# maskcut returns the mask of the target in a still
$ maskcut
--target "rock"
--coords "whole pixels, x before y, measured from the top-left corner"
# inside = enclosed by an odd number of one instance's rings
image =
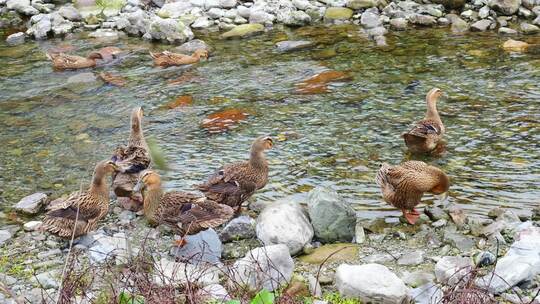
[[[501,14],[504,15],[511,15],[515,14],[518,10],[520,6],[522,1],[520,0],[489,0],[488,3],[489,7],[497,11]]]
[[[281,41],[276,43],[276,47],[278,51],[283,52],[288,52],[293,51],[302,50],[310,48],[314,46],[314,43],[310,41],[300,40],[298,41]]]
[[[442,219],[447,219],[449,218],[447,214],[441,207],[437,206],[426,206],[424,209],[424,213],[431,219],[429,220],[436,221]]]
[[[74,26],[72,22],[63,18],[58,12],[53,12],[55,13],[50,14],[51,22],[51,28],[55,36],[62,36],[68,33],[72,30]]]
[[[463,235],[458,232],[449,231],[445,231],[444,236],[444,241],[459,249],[459,250],[463,252],[467,252],[471,250],[475,247],[475,241],[472,239]]]
[[[504,50],[509,51],[518,52],[522,52],[526,51],[529,46],[529,44],[525,42],[521,41],[514,40],[512,39],[508,39],[508,40],[504,42],[502,46]]]
[[[377,6],[378,2],[377,0],[348,0],[346,6],[354,10],[364,9],[373,7]]]
[[[235,282],[253,288],[263,288],[269,291],[273,291],[289,281],[291,279],[294,267],[294,262],[289,253],[289,249],[285,245],[280,244],[256,248],[247,253],[245,257],[235,262],[232,268],[230,269],[232,278]]]
[[[408,21],[404,18],[393,18],[395,19],[391,19],[390,22],[391,27],[395,30],[403,30],[407,29],[408,23]]]
[[[462,19],[458,17],[457,17],[452,20],[451,31],[454,33],[463,33],[468,31],[469,29],[469,24],[465,21]]]
[[[481,252],[476,253],[478,254],[473,255],[473,260],[474,264],[478,267],[482,267],[492,265],[496,262],[496,256],[492,253],[488,251],[483,251]]]
[[[68,84],[72,84],[89,83],[95,82],[97,81],[97,77],[92,73],[91,72],[88,72],[84,73],[80,73],[69,77],[67,81]]]
[[[26,36],[24,32],[20,32],[9,35],[6,39],[6,43],[11,46],[14,46],[22,44],[25,42],[25,38]]]
[[[226,11],[222,9],[216,8],[212,8],[206,13],[208,17],[212,18],[213,19],[218,19],[224,16],[224,15]]]
[[[477,20],[478,18],[478,14],[477,12],[470,9],[468,10],[466,10],[461,13],[460,16],[468,20],[473,21]]]
[[[261,24],[242,24],[235,27],[229,31],[221,35],[222,38],[245,38],[256,34],[261,33],[264,31],[264,26]]]
[[[394,261],[398,259],[400,255],[394,256],[388,253],[376,253],[362,258],[363,263],[364,262],[369,263],[386,263]]]
[[[327,7],[324,17],[325,19],[330,21],[337,20],[347,20],[351,18],[353,14],[352,10],[348,8],[338,7],[329,7],[328,9]]]
[[[202,287],[219,283],[219,275],[220,271],[215,267],[200,267],[196,265],[180,263],[164,259],[160,259],[154,266],[156,270],[154,279],[157,284],[170,286],[170,284],[177,285],[183,285],[187,283],[195,283]]]
[[[56,288],[55,289],[59,287],[59,278],[60,274],[56,270],[52,270],[47,272],[41,273],[31,278],[30,281],[36,286],[38,286],[45,289],[54,288]]]
[[[223,244],[222,258],[230,260],[235,259],[241,258],[245,256],[247,252],[253,248],[260,247],[262,244],[256,239],[244,239],[246,240],[236,241],[232,242]]]
[[[446,9],[451,10],[453,9],[458,10],[462,8],[466,2],[465,0],[437,0],[432,2],[439,4],[442,4]]]
[[[535,34],[540,32],[540,28],[538,26],[534,25],[524,22],[523,21],[520,25],[520,29],[523,34]]]
[[[523,7],[524,7],[531,10],[536,6],[538,6],[540,5],[540,1],[536,0],[522,0],[522,3]]]
[[[356,214],[353,208],[347,203],[332,189],[321,187],[317,187],[308,194],[308,213],[310,217],[316,237],[324,243],[341,242],[349,242],[353,239],[355,232]]]
[[[120,36],[119,32],[116,31],[111,29],[102,29],[100,28],[93,32],[89,33],[88,37],[92,38],[103,39],[118,39]]]
[[[484,6],[479,10],[478,15],[481,19],[484,19],[488,17],[490,13],[490,9],[487,5],[485,6]]]
[[[397,261],[398,265],[418,265],[424,262],[424,252],[419,250],[415,251],[403,254]]]
[[[61,255],[62,253],[62,251],[60,249],[56,248],[51,250],[43,252],[39,252],[37,255],[38,259],[42,260],[47,259],[49,259],[54,256]]]
[[[256,223],[254,219],[248,216],[241,216],[234,219],[227,224],[223,229],[220,234],[220,239],[224,242],[228,242],[234,240],[248,239],[256,237],[256,233],[255,229]]]
[[[362,14],[362,15],[360,19],[361,24],[366,28],[373,28],[378,27],[382,25],[382,23],[380,19],[380,16],[372,12],[368,11],[367,11]]]
[[[289,248],[290,254],[295,254],[301,251],[304,246],[312,241],[314,233],[313,228],[307,217],[303,212],[299,204],[295,203],[282,202],[278,202],[267,206],[260,214],[257,220],[256,230],[257,236],[265,245],[280,244],[284,244]]]
[[[37,214],[40,210],[42,206],[46,203],[47,199],[47,195],[43,193],[35,193],[33,194],[25,197],[20,200],[13,208],[17,211],[19,211],[28,214]]]
[[[251,12],[250,8],[247,7],[242,5],[240,5],[236,8],[239,16],[249,19]]]
[[[431,26],[437,23],[437,21],[433,16],[418,14],[413,14],[409,19],[409,21],[413,24],[425,26]]]
[[[231,299],[227,291],[222,285],[218,284],[210,284],[198,290],[198,295],[197,299],[204,299],[204,303],[212,302],[214,301],[223,303],[223,301],[227,301]]]
[[[411,273],[407,272],[402,276],[402,279],[406,285],[413,287],[417,287],[425,284],[434,282],[435,278],[434,274],[430,273],[432,272],[427,272],[419,270]]]
[[[192,264],[196,264],[200,262],[204,262],[214,264],[220,263],[222,251],[222,244],[217,233],[211,228],[192,235],[185,236],[185,241],[188,243],[181,247],[175,246],[171,248],[170,254],[181,261],[187,262]]]
[[[177,2],[167,3],[163,5],[159,11],[157,13],[158,16],[162,18],[176,18],[180,17],[189,13],[193,7],[191,3],[188,1],[179,1]]]
[[[128,14],[127,15],[127,20],[129,23],[129,25],[125,27],[125,31],[130,34],[135,35],[145,34],[150,24],[150,20],[148,14],[144,11],[142,10],[138,10],[132,13]]]
[[[467,223],[469,227],[471,235],[476,236],[480,236],[484,235],[485,227],[488,225],[492,224],[494,222],[490,219],[485,219],[479,218],[475,217],[477,218],[468,218]]]
[[[208,52],[210,51],[210,47],[203,40],[197,39],[193,39],[175,48],[175,51],[181,53],[186,54],[190,54],[194,52],[199,49],[202,49],[207,51]]]
[[[214,24],[205,16],[200,16],[202,17],[198,17],[191,25],[192,28],[197,29],[202,29],[210,27],[210,26]]]
[[[359,221],[355,226],[355,233],[354,242],[358,244],[361,244],[365,242],[366,237],[364,229],[361,223]]]
[[[25,223],[23,227],[25,231],[34,231],[38,229],[41,226],[42,222],[40,221],[30,221],[26,223]]]
[[[1,246],[5,243],[12,238],[12,235],[10,231],[8,230],[0,230],[0,246]]]
[[[30,20],[31,26],[26,32],[26,34],[32,36],[37,40],[46,39],[48,34],[52,29],[52,25],[51,16],[48,14],[40,14],[33,16]]]
[[[428,283],[413,289],[410,292],[410,298],[414,299],[414,303],[419,304],[438,304],[443,302],[443,298],[444,296],[443,292],[440,287],[431,283]]]
[[[283,9],[278,11],[277,16],[277,21],[283,24],[290,26],[301,26],[306,25],[311,23],[311,19],[310,15],[302,11],[290,9],[289,10]]]
[[[0,282],[5,282],[7,285],[8,286],[14,285],[17,281],[18,280],[6,274],[0,273]]]
[[[82,17],[78,10],[73,6],[71,5],[65,5],[67,6],[62,6],[58,11],[59,14],[64,18],[71,21],[81,21]]]
[[[516,30],[509,28],[505,27],[501,27],[498,29],[498,33],[500,34],[509,35],[516,35],[518,32]]]
[[[275,18],[275,16],[266,12],[262,10],[252,10],[249,16],[249,22],[253,24],[272,24]]]
[[[14,10],[21,14],[30,16],[39,14],[39,11],[35,8],[30,5],[30,0],[8,0],[6,3],[6,7],[11,10]]]
[[[340,294],[345,297],[351,297],[358,298],[363,302],[374,302],[386,304],[401,303],[407,296],[408,290],[403,281],[399,278],[385,266],[378,264],[352,265],[343,264],[336,269],[336,286]]]
[[[112,236],[109,236],[101,234],[97,234],[93,236],[95,241],[90,243],[91,247],[89,245],[89,256],[91,261],[100,263],[110,258],[116,258],[117,264],[126,263],[129,258],[137,253],[137,249],[131,247],[131,242],[124,233],[117,233]]]
[[[0,28],[14,28],[19,26],[23,24],[23,21],[18,13],[14,11],[10,11],[4,12],[0,9]]]
[[[468,258],[464,257],[452,256],[445,256],[438,261],[435,267],[435,275],[439,283],[453,285],[461,280],[465,275],[469,274],[472,269],[472,261]]]
[[[152,38],[152,39],[166,41],[170,43],[182,43],[187,41],[193,39],[194,35],[189,26],[186,26],[183,22],[173,19],[164,19],[156,16],[151,19],[150,25],[147,32]]]
[[[482,32],[487,30],[491,24],[491,21],[487,19],[483,19],[476,22],[471,25],[471,31],[482,31]]]
[[[492,293],[499,294],[523,282],[531,280],[540,273],[540,228],[529,225],[525,225],[518,230],[514,239],[516,240],[512,245],[504,257],[498,259],[494,271],[495,275],[489,274],[482,278],[477,282],[480,286],[488,288]]]
[[[310,264],[314,264],[319,265],[325,261],[330,262],[342,261],[344,262],[349,261],[355,259],[358,255],[359,247],[356,245],[348,243],[339,243],[335,244],[328,244],[314,249],[308,254],[303,255],[299,258],[302,262]]]

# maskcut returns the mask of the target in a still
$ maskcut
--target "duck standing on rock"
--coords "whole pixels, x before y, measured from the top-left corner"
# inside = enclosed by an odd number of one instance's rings
[[[56,70],[74,70],[78,69],[91,68],[96,66],[96,58],[88,58],[80,56],[75,55],[71,55],[63,53],[47,53],[46,55],[48,59],[52,61],[53,67]]]
[[[174,231],[183,237],[176,244],[180,246],[185,244],[184,236],[187,234],[194,234],[206,229],[216,227],[229,221],[234,216],[234,210],[229,206],[217,203],[199,195],[187,192],[175,191],[164,193],[161,184],[161,178],[157,173],[151,170],[146,170],[141,173],[135,189],[143,194],[143,212],[150,224],[154,225],[165,224],[171,227]]]
[[[386,202],[401,210],[408,223],[415,224],[420,214],[415,210],[415,206],[419,204],[424,193],[429,192],[438,195],[448,192],[450,181],[447,175],[441,169],[427,164],[421,161],[408,161],[394,167],[386,163],[382,164],[377,174],[376,179],[377,184],[381,187],[381,191]]]
[[[174,66],[186,65],[193,64],[199,62],[201,58],[208,58],[208,51],[204,49],[198,49],[191,55],[187,55],[166,51],[158,53],[154,53],[150,52],[151,57],[154,59],[154,65],[163,67]]]
[[[409,150],[414,153],[429,153],[433,151],[441,140],[445,132],[445,128],[438,113],[436,106],[437,101],[442,94],[441,90],[437,88],[432,88],[426,96],[427,111],[424,119],[417,122],[411,130],[402,135]]]
[[[125,208],[130,210],[137,211],[142,207],[142,198],[133,189],[138,179],[139,173],[149,167],[151,160],[147,143],[143,134],[142,128],[143,108],[137,107],[132,110],[131,119],[131,131],[127,147],[120,146],[115,149],[112,159],[120,167],[120,172],[113,177],[113,190],[117,197],[120,204]]]
[[[54,205],[46,215],[42,225],[41,229],[57,235],[64,238],[78,237],[96,229],[97,222],[107,214],[109,206],[109,188],[106,182],[107,175],[111,174],[119,169],[113,161],[109,160],[98,163],[95,168],[91,184],[89,189],[85,191],[72,193],[69,197],[62,202]]]
[[[240,211],[242,203],[250,197],[255,191],[263,188],[266,184],[268,180],[268,171],[269,173],[268,163],[264,155],[265,150],[273,148],[273,141],[271,137],[267,136],[261,136],[254,141],[251,147],[250,160],[225,165],[207,179],[208,181],[196,187],[210,199],[219,203],[227,205],[235,209],[236,213]]]

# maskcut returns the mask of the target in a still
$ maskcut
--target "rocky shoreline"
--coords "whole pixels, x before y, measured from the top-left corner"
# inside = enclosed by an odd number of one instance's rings
[[[260,213],[250,209],[244,210],[242,215],[216,231],[210,229],[187,238],[187,246],[180,248],[173,245],[176,237],[165,227],[151,228],[140,214],[121,209],[114,200],[112,211],[98,230],[76,240],[71,250],[68,242],[39,231],[41,210],[49,203],[46,195],[38,193],[22,199],[13,209],[32,218],[9,215],[9,220],[17,224],[0,227],[1,280],[16,296],[18,302],[0,293],[0,303],[50,303],[57,297],[62,272],[69,255],[77,257],[76,269],[93,275],[94,279],[76,299],[77,303],[87,303],[103,296],[104,285],[113,273],[109,265],[129,265],[142,256],[150,257],[154,272],[150,280],[157,286],[185,286],[188,282],[196,285],[197,303],[216,303],[237,298],[249,289],[275,291],[282,297],[310,298],[313,303],[340,303],[342,297],[385,303],[448,303],[450,297],[468,292],[475,292],[486,299],[483,303],[538,303],[540,286],[540,210],[526,216],[501,208],[491,210],[488,218],[469,217],[457,204],[426,206],[416,226],[404,224],[397,218],[360,219],[354,210],[333,190],[321,187],[311,191],[305,201],[285,199],[266,205]],[[128,284],[130,276],[118,279],[117,284]],[[464,287],[464,281],[477,288],[471,291]],[[137,286],[132,286],[133,293],[138,293]]]
[[[244,37],[259,33],[275,24],[295,27],[321,23],[338,24],[351,23],[361,26],[361,30],[380,45],[386,45],[384,35],[390,30],[400,31],[415,27],[450,27],[454,33],[493,31],[506,35],[540,34],[540,0],[476,0],[468,2],[461,0],[412,1],[362,0],[256,0],[252,2],[233,0],[202,0],[180,1],[147,0],[107,1],[105,5],[76,8],[68,1],[26,0],[0,0],[0,28],[25,29],[9,36],[6,43],[13,45],[23,43],[26,38],[43,39],[69,36],[72,32],[89,31],[89,37],[100,38],[114,38],[128,35],[175,44],[185,42],[195,37],[194,31],[207,30],[223,32],[222,38]]]

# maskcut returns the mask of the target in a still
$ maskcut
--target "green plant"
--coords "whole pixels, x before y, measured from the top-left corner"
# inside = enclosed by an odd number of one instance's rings
[[[324,299],[330,303],[333,304],[361,304],[360,300],[356,299],[350,299],[344,298],[340,295],[337,293],[331,293],[324,295]]]
[[[251,304],[272,304],[274,303],[275,295],[267,290],[264,289],[257,293],[250,303]]]
[[[119,301],[118,304],[144,304],[145,302],[143,297],[142,296],[132,295],[128,294],[130,293],[122,292],[119,297]]]
[[[125,0],[96,0],[95,2],[97,7],[98,7],[103,10],[108,9],[121,9],[125,4]]]

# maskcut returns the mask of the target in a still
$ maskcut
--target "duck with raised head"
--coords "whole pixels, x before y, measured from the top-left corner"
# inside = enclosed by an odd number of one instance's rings
[[[177,191],[164,192],[162,188],[160,175],[151,170],[146,170],[141,173],[135,188],[136,192],[140,190],[143,195],[143,212],[148,221],[152,225],[157,225],[164,224],[171,227],[174,231],[183,237],[178,244],[182,246],[185,242],[183,236],[197,233],[202,230],[219,226],[229,221],[234,216],[234,210],[227,205],[219,204],[204,197],[193,193]]]
[[[96,229],[97,223],[99,220],[106,216],[109,206],[109,188],[106,180],[107,176],[118,170],[117,166],[113,161],[107,160],[98,163],[95,168],[91,184],[89,189],[85,191],[72,193],[67,199],[52,206],[49,212],[46,213],[41,229],[64,238],[78,237]]]
[[[142,207],[142,200],[136,191],[132,191],[137,182],[140,172],[150,167],[151,159],[148,147],[143,133],[142,126],[143,111],[142,107],[137,107],[132,110],[130,124],[131,129],[127,147],[121,146],[116,148],[111,159],[115,162],[120,169],[118,173],[114,176],[112,186],[115,193],[120,203],[124,208],[136,211]]]
[[[269,170],[268,163],[263,152],[273,147],[273,141],[271,137],[267,136],[261,136],[254,141],[251,147],[250,156],[249,160],[225,165],[217,170],[213,175],[211,175],[205,183],[197,186],[197,188],[213,201],[233,207],[237,213],[240,211],[242,203],[250,197],[255,191],[263,188],[266,184],[268,180],[268,174]]]
[[[376,176],[376,182],[380,187],[385,201],[395,207],[400,209],[408,223],[415,224],[420,215],[415,209],[415,206],[419,204],[424,193],[427,192],[437,195],[445,194],[448,190],[450,185],[450,179],[442,170],[434,166],[429,165],[421,161],[408,161],[398,165],[392,166],[386,163],[382,164]]]
[[[96,66],[96,62],[95,58],[88,58],[80,56],[75,55],[71,55],[63,53],[47,53],[46,56],[52,62],[54,70],[73,70],[78,69],[91,68]]]
[[[423,120],[417,122],[411,130],[403,134],[404,140],[409,150],[414,153],[428,153],[433,151],[441,140],[445,132],[445,128],[439,115],[436,105],[439,98],[442,94],[441,90],[437,88],[432,88],[426,96],[427,111]]]
[[[156,53],[150,52],[151,57],[154,59],[154,65],[163,67],[184,65],[193,64],[199,62],[203,58],[208,58],[208,51],[204,49],[198,49],[191,55],[186,55],[178,53],[175,53],[167,51]]]

